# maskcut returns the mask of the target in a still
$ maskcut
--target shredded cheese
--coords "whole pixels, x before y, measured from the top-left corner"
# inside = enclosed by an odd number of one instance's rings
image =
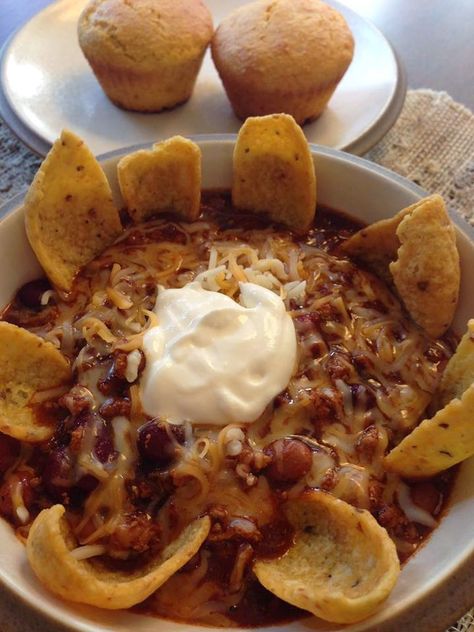
[[[58,317],[37,331],[69,357],[79,382],[91,390],[96,411],[108,399],[96,386],[111,365],[110,354],[120,351],[128,353],[125,373],[131,404],[130,420],[122,416],[112,419],[116,460],[104,465],[94,455],[94,426],[83,435],[76,467],[76,480],[88,472],[100,482],[87,499],[75,532],[81,546],[71,552],[78,560],[104,554],[103,539],[112,534],[127,511],[127,482],[134,477],[137,458],[135,432],[146,419],[141,408],[138,377],[144,331],[159,324],[153,310],[158,287],[180,287],[195,279],[203,288],[238,298],[241,282],[254,282],[280,295],[293,319],[298,338],[298,362],[287,388],[244,433],[237,423],[218,431],[183,425],[185,438],[170,474],[177,489],[156,513],[164,544],[177,531],[214,504],[224,505],[230,515],[252,519],[259,527],[275,519],[275,508],[267,478],[254,473],[244,461],[249,446],[258,457],[269,443],[292,434],[317,436],[325,448],[314,452],[310,472],[287,492],[293,498],[307,487],[331,486],[331,493],[359,507],[370,508],[369,490],[372,479],[383,480],[383,503],[397,502],[408,519],[431,528],[437,524],[432,516],[412,503],[408,486],[383,470],[383,457],[393,436],[402,436],[419,421],[438,383],[438,364],[427,360],[426,349],[434,343],[407,319],[399,303],[381,281],[350,263],[274,229],[222,229],[212,220],[185,224],[159,219],[124,232],[117,243],[88,265],[77,278],[74,295],[66,301],[55,295]],[[215,623],[216,612],[210,610],[216,587],[204,580],[207,558],[204,554],[191,583],[183,582],[190,610]],[[19,488],[14,491],[14,507],[19,521],[25,524],[31,519]],[[369,425],[376,428],[369,458],[364,457],[364,433]],[[217,597],[218,614],[225,619],[225,604],[238,603],[238,596]],[[165,228],[172,228],[178,236],[175,242],[152,237]],[[436,341],[437,354],[446,360],[452,352],[443,341]],[[243,556],[232,577],[237,590],[241,576]],[[36,402],[60,394],[50,392],[36,395]],[[396,543],[401,552],[413,545],[401,540]],[[54,295],[45,293],[42,298],[46,305]]]
[[[401,481],[398,483],[397,496],[399,505],[406,516],[411,522],[415,522],[430,528],[434,528],[437,526],[437,522],[430,513],[417,505],[412,501],[409,487]]]

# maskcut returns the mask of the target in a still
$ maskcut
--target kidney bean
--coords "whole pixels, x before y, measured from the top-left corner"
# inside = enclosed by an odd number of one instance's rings
[[[105,464],[114,460],[116,456],[114,445],[112,425],[96,412],[88,410],[83,410],[71,423],[73,429],[70,435],[70,441],[69,446],[73,452],[78,452],[82,449],[82,442],[87,439],[83,438],[89,433],[93,433],[93,441],[88,441],[93,447],[94,455],[101,463]]]
[[[95,441],[93,442],[95,455],[103,464],[115,458],[115,453],[113,445],[113,434],[111,424],[95,411],[89,410],[82,410],[77,416],[68,418],[66,425],[66,432],[69,431],[68,444],[75,453],[80,449],[83,438],[86,433],[91,432],[94,434]]]
[[[50,449],[64,448],[68,446],[72,443],[72,448],[75,452],[79,447],[83,432],[83,430],[87,424],[90,414],[95,414],[85,408],[76,414],[72,414],[65,418],[60,424],[48,444]]]
[[[297,439],[287,438],[275,440],[264,449],[265,454],[271,457],[271,462],[264,471],[265,475],[271,480],[278,483],[290,483],[295,482],[301,478],[310,470],[312,463],[312,451],[305,443]]]
[[[95,455],[100,462],[104,464],[108,463],[114,460],[116,456],[116,452],[114,446],[112,430],[110,424],[103,420],[96,438],[94,450]]]
[[[153,462],[159,467],[165,467],[171,464],[176,457],[178,444],[184,443],[184,432],[181,426],[176,426],[163,421],[158,422],[152,420],[141,426],[138,431],[137,447],[142,458]]]
[[[113,362],[104,378],[100,379],[97,384],[99,391],[103,394],[107,396],[115,394],[119,396],[128,385],[125,375],[128,361],[128,354],[124,352],[120,351],[115,353]]]
[[[31,309],[39,310],[42,307],[41,302],[41,298],[44,292],[52,288],[46,279],[38,279],[27,283],[21,287],[17,294],[19,299],[22,304]]]
[[[90,443],[95,457],[103,464],[110,463],[116,458],[111,425],[96,412],[89,410],[82,410],[78,415],[68,417],[49,443],[49,452],[43,472],[43,481],[46,491],[55,499],[60,500],[64,498],[64,493],[77,488],[87,492],[91,491],[97,486],[98,480],[92,475],[87,473],[77,480],[74,473],[77,456],[83,448],[86,433],[93,433],[93,439]]]
[[[13,464],[17,458],[19,454],[20,450],[20,442],[17,440],[7,435],[0,433],[0,474],[3,475]]]
[[[55,500],[62,500],[64,493],[68,491],[72,485],[72,473],[73,461],[67,449],[59,449],[51,450],[48,455],[42,473],[43,486],[48,494]]]
[[[256,553],[258,557],[267,558],[274,558],[282,556],[292,545],[295,532],[291,524],[284,518],[278,518],[277,520],[262,526],[261,531],[262,537],[257,547]]]
[[[82,433],[75,433],[75,431],[80,430],[85,424],[87,411],[80,411],[78,414],[69,416],[61,422],[49,442],[48,447],[52,450],[65,448],[70,445],[71,441],[75,444],[76,440],[79,446],[80,440]]]

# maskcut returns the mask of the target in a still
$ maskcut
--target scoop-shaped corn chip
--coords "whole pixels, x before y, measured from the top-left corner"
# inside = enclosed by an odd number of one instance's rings
[[[286,503],[285,512],[289,521],[295,529],[294,542],[286,554],[277,559],[259,559],[253,567],[260,582],[269,590],[285,601],[311,612],[322,619],[338,623],[350,623],[359,621],[371,615],[387,597],[395,584],[399,574],[400,568],[395,546],[385,530],[380,526],[369,512],[357,509],[347,503],[321,491],[308,491],[296,499]]]
[[[27,236],[36,255],[47,275],[54,285],[64,291],[70,290],[74,278],[79,270],[112,243],[122,230],[119,214],[113,202],[110,186],[102,169],[83,141],[70,131],[63,131],[46,157],[36,175],[26,196],[24,205]]]
[[[261,117],[249,117],[241,127],[234,150],[233,167],[232,201],[236,208],[247,211],[265,213],[274,221],[285,224],[296,231],[304,231],[309,228],[314,218],[316,209],[316,179],[313,162],[306,138],[292,116],[285,114],[275,114]]]
[[[30,529],[27,542],[27,555],[34,572],[43,584],[53,593],[67,600],[88,604],[108,609],[128,608],[141,602],[156,590],[197,552],[209,532],[210,520],[207,516],[198,519],[187,526],[177,539],[170,544],[154,559],[150,560],[146,566],[133,571],[125,571],[111,570],[89,559],[83,560],[76,559],[70,552],[76,547],[76,542],[64,515],[66,509],[61,505],[56,505],[41,512],[34,521]]]
[[[39,417],[30,401],[35,392],[53,389],[67,383],[71,378],[71,371],[68,361],[53,345],[27,330],[6,322],[0,322],[0,432],[27,442],[38,442],[46,440],[52,435],[55,429],[54,420],[46,419],[44,413]]]
[[[347,240],[341,244],[340,251],[348,256],[358,260],[364,263],[381,278],[391,284],[392,280],[389,269],[389,264],[395,260],[400,243],[396,233],[399,225],[403,218],[410,213],[417,205],[417,203],[401,211],[391,218],[378,221],[358,231]]]
[[[186,220],[194,221],[200,213],[201,169],[201,152],[199,147],[193,142],[180,136],[175,136],[153,146],[153,150],[139,150],[121,159],[118,164],[117,169],[119,184],[128,211],[134,222],[141,222],[153,215],[162,212],[174,212]]]
[[[460,398],[466,389],[474,383],[474,319],[470,319],[468,323],[467,331],[462,338],[454,354],[450,359],[444,371],[435,400],[439,408],[445,405],[454,398]]]
[[[422,327],[431,337],[438,337],[446,331],[452,321],[458,300],[460,280],[460,267],[454,228],[448,215],[442,198],[438,195],[432,195],[401,211],[393,218],[377,222],[359,231],[341,246],[341,251],[364,262],[386,281],[393,281],[399,295],[414,321]]]
[[[430,419],[425,420],[416,428],[395,448],[385,458],[385,465],[388,470],[394,471],[406,477],[424,477],[431,476],[460,462],[474,454],[474,383],[464,393],[460,399],[456,398],[451,401]]]
[[[460,281],[460,265],[454,228],[446,210],[443,199],[438,195],[433,195],[423,201],[401,220],[396,232],[401,244],[397,254],[397,260],[389,266],[397,290],[413,320],[418,324],[431,336],[435,338],[441,336],[448,328],[452,321],[458,300]]]
[[[435,398],[436,403],[443,406],[432,418],[423,421],[396,447],[385,457],[385,464],[388,469],[407,477],[422,477],[431,476],[460,462],[474,454],[474,319],[468,322],[468,330],[461,340],[455,353],[448,363],[440,385],[439,391]]]

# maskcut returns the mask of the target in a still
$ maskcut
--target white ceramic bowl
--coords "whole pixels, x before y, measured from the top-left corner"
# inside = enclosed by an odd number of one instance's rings
[[[284,626],[289,631],[317,630],[327,632],[341,629],[352,632],[424,631],[436,632],[451,622],[474,602],[474,458],[463,463],[456,481],[447,514],[426,544],[407,563],[391,596],[375,616],[357,625],[339,627],[309,618]],[[325,148],[312,146],[318,182],[318,202],[348,213],[368,223],[390,216],[427,193],[403,178],[360,158]],[[51,620],[65,624],[68,629],[87,632],[185,632],[203,631],[202,627],[185,625],[134,614],[125,611],[109,612],[89,607],[81,607],[55,599],[36,580],[28,566],[23,545],[14,537],[11,527],[0,519],[0,578],[23,602]],[[0,223],[0,306],[7,304],[16,289],[26,282],[40,275],[41,269],[26,239],[21,208],[21,197],[17,197],[3,210],[7,213]],[[231,187],[232,154],[235,135],[210,135],[193,137],[201,147],[203,158],[203,188]],[[470,316],[474,316],[474,294],[469,273],[474,270],[474,230],[457,219],[457,236],[462,265],[462,279],[461,296],[454,323],[455,332],[462,333]],[[115,167],[119,158],[138,147],[111,152],[100,160],[120,203]],[[453,592],[459,577],[463,583]],[[264,630],[282,630],[281,625]]]

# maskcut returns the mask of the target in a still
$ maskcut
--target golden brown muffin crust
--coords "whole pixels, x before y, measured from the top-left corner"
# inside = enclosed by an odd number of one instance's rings
[[[202,55],[212,36],[213,31],[212,18],[210,12],[201,0],[91,0],[80,16],[78,27],[79,42],[86,55],[93,54],[96,62],[131,70],[139,66],[142,71],[153,70],[157,62],[162,64],[164,57],[168,65],[178,64]]]
[[[212,55],[221,75],[228,74],[235,81],[243,81],[249,90],[253,86],[260,91],[274,91],[279,85],[282,91],[303,90],[316,85],[321,88],[331,85],[342,77],[352,58],[354,43],[351,33],[342,15],[319,0],[260,0],[239,8],[221,22],[214,36],[212,44]]]

